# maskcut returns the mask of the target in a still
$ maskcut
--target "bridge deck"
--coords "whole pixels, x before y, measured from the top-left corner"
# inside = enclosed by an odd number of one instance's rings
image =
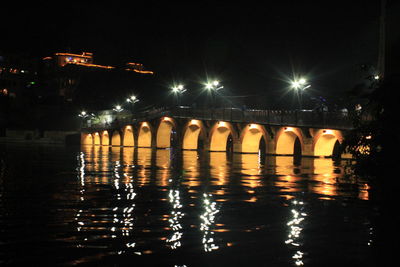
[[[119,115],[114,117],[118,119],[118,124],[93,123],[82,128],[100,128],[104,129],[117,127],[123,125],[159,118],[165,116],[176,118],[207,120],[218,120],[230,122],[247,123],[254,123],[275,126],[309,127],[318,128],[326,128],[344,130],[349,130],[353,128],[352,120],[347,113],[337,112],[322,112],[307,110],[253,110],[255,109],[244,110],[233,108],[204,109],[180,106],[172,108],[162,108],[149,110],[131,115]]]

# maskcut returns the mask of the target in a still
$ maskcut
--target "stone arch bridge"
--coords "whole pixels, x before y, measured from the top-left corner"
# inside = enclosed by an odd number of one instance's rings
[[[85,145],[122,146],[144,147],[161,149],[174,148],[189,150],[205,149],[211,151],[229,151],[239,153],[260,153],[276,155],[298,155],[316,157],[327,157],[341,155],[340,144],[343,144],[344,133],[353,127],[348,115],[343,113],[318,112],[303,110],[292,111],[286,110],[243,110],[232,108],[210,109],[202,109],[186,107],[155,109],[133,115],[126,115],[111,113],[108,118],[109,122],[86,122],[81,128],[81,143]]]

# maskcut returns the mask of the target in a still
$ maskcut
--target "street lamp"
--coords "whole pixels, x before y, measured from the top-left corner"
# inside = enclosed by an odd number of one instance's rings
[[[119,112],[123,111],[123,107],[122,109],[121,105],[116,105],[113,109],[114,111]]]
[[[180,99],[182,94],[187,91],[182,84],[178,84],[180,85],[173,86],[171,89],[172,91],[175,95],[177,99],[177,104],[179,107],[180,103]]]
[[[291,81],[291,88],[295,90],[299,98],[299,105],[300,111],[302,108],[302,101],[304,90],[312,86],[306,82],[308,81],[304,78],[299,78],[301,79]]]
[[[205,84],[205,88],[210,92],[212,96],[213,104],[215,107],[216,98],[216,94],[219,90],[223,88],[223,87],[218,80],[215,80],[210,82],[210,81]]]
[[[84,119],[85,118],[89,116],[86,111],[82,111],[77,115],[80,117]]]
[[[86,111],[81,111],[78,115],[78,117],[82,118],[81,123],[81,128],[83,127],[85,120],[89,115],[88,115]]]
[[[86,124],[90,126],[90,123],[91,119],[95,117],[96,115],[93,113],[89,113],[83,110],[84,111],[81,111],[78,115],[78,117],[82,118],[81,123],[81,127],[86,121]]]
[[[206,89],[212,91],[210,90],[217,91],[223,88],[223,86],[220,86],[220,82],[217,80],[215,80],[211,82],[207,82],[205,85],[205,87]]]
[[[139,101],[139,99],[135,96],[133,95],[126,99],[126,101],[130,104],[131,108],[131,112],[133,113],[133,105]]]
[[[96,116],[94,113],[90,113],[89,115],[89,113],[85,111],[81,111],[78,115],[78,117],[80,117],[84,119],[90,117],[92,118]]]
[[[134,104],[135,103],[139,101],[137,97],[133,95],[131,96],[128,98],[127,97],[127,102]]]

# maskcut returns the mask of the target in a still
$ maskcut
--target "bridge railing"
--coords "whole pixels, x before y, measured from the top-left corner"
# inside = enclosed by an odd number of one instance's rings
[[[109,124],[102,123],[87,125],[83,125],[83,128],[98,129],[117,128],[131,123],[149,120],[165,116],[177,118],[181,118],[205,120],[219,120],[231,122],[256,123],[280,126],[311,127],[320,128],[343,129],[353,129],[352,121],[347,113],[337,112],[321,112],[309,110],[259,110],[249,109],[245,110],[234,108],[228,108],[206,109],[180,106],[180,107],[154,109],[141,112],[128,116],[123,116],[117,117],[117,120]]]
[[[351,129],[353,126],[350,118],[347,113],[337,112],[320,112],[308,110],[244,110],[232,108],[212,109],[202,109],[180,108],[169,110],[167,115],[172,117],[187,118],[191,118],[203,120],[220,120],[234,122],[257,123],[273,125],[279,125],[303,127],[335,128],[340,129]]]

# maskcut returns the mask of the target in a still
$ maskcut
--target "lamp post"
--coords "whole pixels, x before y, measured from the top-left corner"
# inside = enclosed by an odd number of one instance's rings
[[[123,109],[121,105],[116,105],[113,109],[113,111],[115,111],[119,113],[119,112],[123,111]]]
[[[89,116],[86,111],[82,111],[77,115],[80,117],[84,119],[85,118]]]
[[[94,113],[90,113],[90,114],[87,112],[83,110],[84,111],[81,111],[78,115],[78,117],[82,118],[81,123],[81,128],[84,123],[86,120],[87,125],[90,126],[89,124],[90,120],[91,119],[95,117],[95,114]]]
[[[138,102],[140,100],[135,96],[133,95],[126,99],[126,100],[130,105],[131,109],[131,113],[133,114],[133,110],[134,104]]]
[[[120,117],[118,113],[119,113],[124,110],[123,109],[121,105],[117,104],[113,109],[116,113],[112,122],[111,121],[111,126],[114,127],[115,127],[119,126],[119,122],[118,118]]]
[[[216,95],[219,90],[223,88],[223,87],[218,80],[215,80],[211,82],[208,82],[205,84],[205,88],[211,93],[212,97],[213,106],[215,107],[216,103]]]
[[[180,106],[181,103],[180,102],[182,94],[187,91],[182,84],[180,84],[178,85],[171,88],[171,89],[175,96],[177,100],[177,106]]]
[[[300,78],[300,79],[292,81],[291,84],[291,88],[295,90],[299,99],[299,109],[301,110],[302,108],[303,94],[305,90],[306,89],[312,86],[306,82],[308,81],[304,78]]]

